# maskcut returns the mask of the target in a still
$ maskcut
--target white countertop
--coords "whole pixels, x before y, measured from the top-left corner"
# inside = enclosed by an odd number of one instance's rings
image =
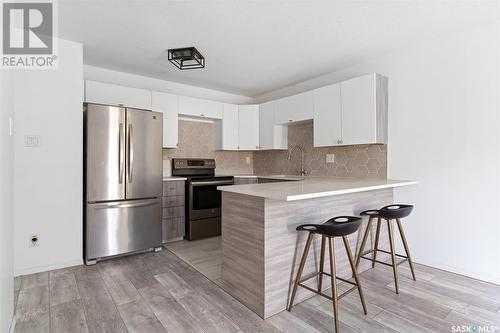
[[[289,181],[269,183],[223,186],[218,187],[219,190],[229,192],[278,200],[291,201],[315,198],[351,193],[413,185],[417,184],[417,181],[409,180],[377,179],[345,179],[329,177],[311,177],[289,176],[258,176],[258,177],[289,180],[298,180],[296,181]]]
[[[216,176],[232,176],[235,178],[256,178],[271,179],[275,179],[280,180],[278,179],[285,180],[302,180],[306,177],[299,176],[287,175],[263,175],[235,174],[216,174]]]
[[[185,177],[169,176],[164,176],[163,179],[163,181],[174,181],[187,180],[187,178]]]

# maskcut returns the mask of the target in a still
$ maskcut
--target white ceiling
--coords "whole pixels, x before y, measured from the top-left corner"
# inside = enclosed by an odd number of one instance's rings
[[[444,34],[499,19],[499,1],[256,1],[165,1],[89,0],[85,1],[59,0],[59,36],[84,43],[84,60],[86,64],[234,93],[252,97],[343,68],[422,40],[437,34]],[[194,45],[206,58],[206,68],[202,70],[180,71],[167,61],[166,49]]]

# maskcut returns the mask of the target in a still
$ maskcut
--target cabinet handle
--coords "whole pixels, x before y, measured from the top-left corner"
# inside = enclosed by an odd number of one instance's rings
[[[291,122],[294,121],[290,119],[287,121]]]
[[[200,114],[200,116],[204,117],[204,114]]]

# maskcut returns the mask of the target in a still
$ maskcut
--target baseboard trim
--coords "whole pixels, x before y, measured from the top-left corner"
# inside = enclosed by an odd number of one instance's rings
[[[163,242],[164,245],[167,244],[175,242],[184,240],[184,238],[182,235],[181,237],[173,238]]]
[[[18,276],[31,274],[43,272],[58,269],[64,268],[81,265],[83,264],[83,259],[78,259],[80,260],[75,260],[58,263],[47,265],[23,268],[14,270],[14,276]]]
[[[419,264],[444,271],[470,278],[480,281],[489,283],[500,286],[500,277],[486,275],[479,273],[471,271],[463,270],[463,269],[441,263],[435,262],[431,262],[424,260],[420,260],[420,258],[415,258],[412,255],[412,261]]]

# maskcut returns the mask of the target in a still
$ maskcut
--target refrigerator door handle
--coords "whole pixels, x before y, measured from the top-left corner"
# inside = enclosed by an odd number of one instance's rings
[[[132,124],[129,124],[128,139],[129,156],[128,161],[128,182],[132,184],[133,178],[133,171],[134,157],[133,136],[133,128]]]
[[[124,139],[124,132],[123,134],[124,128],[124,124],[120,122],[119,127],[119,184],[123,184],[124,168],[125,157],[124,148],[125,144]]]
[[[113,202],[105,203],[93,204],[93,208],[96,209],[122,208],[124,208],[143,207],[157,205],[158,203],[158,199],[148,199],[146,200],[137,200],[126,202]]]

